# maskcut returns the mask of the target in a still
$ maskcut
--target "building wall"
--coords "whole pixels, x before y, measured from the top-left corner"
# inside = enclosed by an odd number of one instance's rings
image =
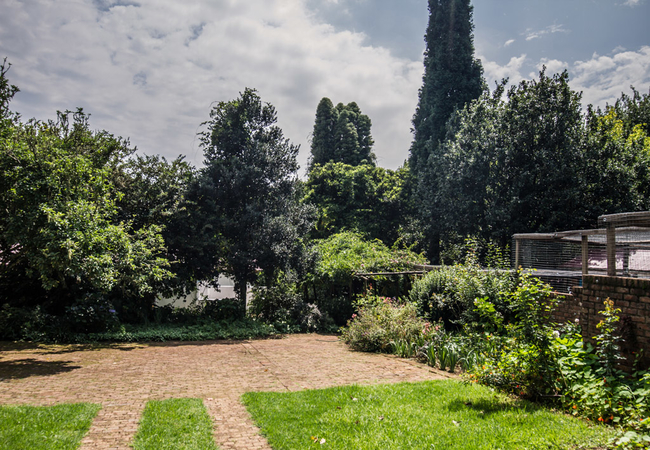
[[[622,347],[630,365],[635,355],[643,348],[644,364],[650,363],[650,280],[634,278],[588,275],[583,277],[583,286],[572,288],[572,294],[561,300],[553,315],[554,321],[561,323],[578,319],[582,329],[583,337],[591,341],[599,332],[596,326],[602,319],[602,315],[598,312],[605,309],[604,301],[609,298],[614,302],[615,307],[621,309],[619,331],[624,340]]]

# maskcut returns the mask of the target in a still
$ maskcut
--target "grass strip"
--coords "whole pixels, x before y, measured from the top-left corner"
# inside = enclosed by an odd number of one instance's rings
[[[99,405],[84,403],[64,404],[44,407],[30,406],[0,406],[0,450],[34,450],[45,449],[50,450],[77,449],[83,437],[88,431],[93,419],[101,408]]]
[[[483,386],[452,381],[432,381],[428,382],[373,386],[352,386],[287,393],[250,392],[244,395],[242,400],[274,450],[288,449],[293,450],[318,447],[345,450],[381,449],[385,450],[442,449],[528,449],[591,448],[605,444],[613,435],[613,429],[580,420],[522,400],[510,398]]]
[[[217,450],[213,435],[213,424],[201,399],[182,398],[157,401],[149,401],[146,406],[141,419],[139,428],[133,444],[134,449],[139,450],[182,449],[189,450]]]

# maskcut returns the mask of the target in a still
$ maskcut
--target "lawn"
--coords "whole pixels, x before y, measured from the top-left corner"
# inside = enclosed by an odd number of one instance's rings
[[[451,381],[432,381],[428,382],[373,386],[353,386],[285,393],[250,392],[244,395],[243,400],[253,418],[275,450],[287,449],[330,448],[340,450],[391,449],[507,449],[592,448],[606,444],[613,434],[613,430],[555,412],[547,408],[497,393],[483,386]]]
[[[0,406],[0,450],[51,450],[76,449],[84,435],[88,432],[92,421],[100,409],[99,405],[84,403],[77,404],[63,404],[45,407],[25,406]]]
[[[201,399],[182,398],[147,402],[133,446],[137,450],[159,450],[168,449],[173,450],[177,449],[192,450],[217,450],[213,435],[213,427],[212,422]]]

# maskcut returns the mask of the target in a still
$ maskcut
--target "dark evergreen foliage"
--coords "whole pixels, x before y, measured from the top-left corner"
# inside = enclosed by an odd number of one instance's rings
[[[298,165],[296,159],[299,148],[285,139],[281,129],[276,126],[276,111],[272,105],[263,103],[256,91],[248,88],[236,100],[220,103],[212,109],[206,130],[201,136],[205,159],[205,166],[188,195],[196,215],[194,237],[201,249],[191,262],[203,280],[213,280],[222,271],[235,277],[237,290],[242,300],[246,295],[246,284],[255,281],[257,269],[261,269],[272,280],[278,270],[286,270],[299,266],[306,247],[303,237],[311,225],[309,220],[310,208],[298,203],[297,174]]]
[[[369,164],[374,165],[376,158],[372,150],[374,142],[371,135],[371,121],[368,116],[363,114],[357,104],[353,102],[346,105],[339,103],[335,108],[329,98],[323,98],[318,104],[311,147],[311,156],[310,167],[320,164],[321,165],[331,162],[339,162],[351,165]]]
[[[429,22],[425,38],[426,46],[424,61],[425,71],[423,78],[423,85],[419,93],[419,103],[413,119],[414,140],[411,148],[409,161],[411,170],[417,177],[426,166],[430,154],[436,153],[439,145],[445,136],[445,125],[455,110],[462,107],[468,102],[480,96],[483,85],[481,62],[474,58],[472,7],[469,0],[429,0]]]

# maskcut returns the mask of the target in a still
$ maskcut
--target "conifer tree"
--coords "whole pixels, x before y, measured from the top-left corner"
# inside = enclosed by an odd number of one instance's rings
[[[482,67],[480,61],[474,58],[472,7],[469,0],[429,0],[430,18],[425,38],[426,48],[424,61],[425,69],[422,88],[419,93],[419,103],[413,119],[414,139],[410,153],[409,166],[416,176],[425,169],[430,154],[435,153],[440,143],[445,138],[445,125],[455,110],[461,108],[468,102],[479,97],[483,89]]]
[[[347,104],[339,103],[335,107],[329,98],[323,98],[318,104],[312,142],[310,168],[318,164],[323,165],[329,162],[339,162],[356,166],[364,163],[374,165],[376,157],[372,151],[373,142],[371,134],[371,119],[366,115],[362,114],[361,110],[355,102]]]

